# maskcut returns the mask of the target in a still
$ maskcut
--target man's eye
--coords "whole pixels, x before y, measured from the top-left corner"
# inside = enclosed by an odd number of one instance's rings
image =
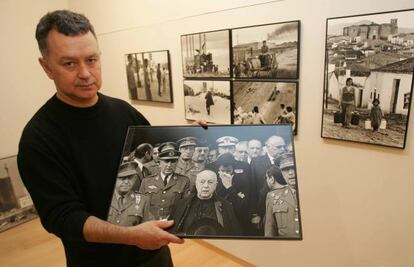
[[[94,64],[93,63],[97,62],[97,58],[90,58],[86,61],[90,64]]]
[[[63,65],[69,67],[71,67],[75,65],[75,62],[74,62],[68,61],[70,62],[64,62]]]

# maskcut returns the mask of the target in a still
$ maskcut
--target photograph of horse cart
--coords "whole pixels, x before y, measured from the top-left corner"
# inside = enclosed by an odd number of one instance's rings
[[[299,33],[300,21],[287,22],[239,28],[232,30],[232,42],[233,74],[235,78],[275,79],[297,79],[299,76]]]

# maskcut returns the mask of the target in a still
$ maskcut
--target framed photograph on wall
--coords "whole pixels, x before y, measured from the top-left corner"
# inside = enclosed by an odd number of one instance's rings
[[[325,62],[322,122],[321,137],[400,148],[405,148],[410,110],[413,84],[414,56],[414,9],[332,18],[328,18],[326,22],[326,52]]]
[[[155,51],[125,54],[128,89],[129,98],[132,100],[137,100],[172,103],[173,99],[172,83],[169,50],[165,50],[161,51]]]
[[[230,99],[230,81],[204,80],[184,80],[184,90],[185,112],[186,119],[191,120],[203,120],[211,123],[224,124],[231,124]]]
[[[252,26],[232,29],[232,41],[233,77],[240,79],[246,78],[249,79],[297,79],[299,76],[299,53],[300,21],[293,21],[280,23]]]
[[[208,78],[230,78],[230,65],[229,30],[222,30],[218,31],[206,32],[183,35],[181,37],[181,44],[183,68],[183,74],[185,78],[199,78],[203,79]]]
[[[298,87],[298,82],[292,82],[254,81],[249,81],[233,81],[233,103],[234,107],[232,115],[234,125],[235,124],[273,124],[288,123],[292,125],[292,131],[296,134],[297,119]]]
[[[149,220],[160,220],[173,219],[176,223],[168,231],[185,238],[291,239],[296,240],[302,239],[302,234],[295,155],[291,127],[286,124],[279,125],[215,125],[205,128],[198,126],[161,126],[157,127],[131,126],[128,131],[107,220],[112,223],[127,226],[133,226]]]
[[[20,224],[28,221],[37,217],[37,213],[34,207],[32,200],[21,179],[17,166],[17,157],[15,156],[0,159],[0,232],[4,231]]]

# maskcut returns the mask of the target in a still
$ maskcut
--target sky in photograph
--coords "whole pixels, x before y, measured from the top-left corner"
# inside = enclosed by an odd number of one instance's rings
[[[342,27],[334,27],[339,26],[343,24],[351,24],[349,25],[357,24],[362,21],[370,21],[379,24],[390,23],[390,20],[395,18],[399,20],[397,23],[399,28],[410,28],[414,30],[414,11],[395,12],[382,14],[363,16],[358,16],[354,17],[344,18],[335,19],[335,18],[328,20],[328,35],[342,35]]]
[[[286,42],[290,42],[297,41],[298,35],[297,27],[299,23],[296,22],[286,23],[275,24],[263,26],[258,26],[232,30],[232,38],[233,46],[235,45],[256,42],[261,42],[265,40],[275,44],[281,44]]]
[[[221,31],[204,33],[196,34],[192,34],[194,42],[194,49],[200,49],[200,40],[199,36],[201,35],[202,41],[202,45],[204,41],[204,34],[206,39],[206,53],[212,53],[213,59],[213,64],[219,64],[219,71],[225,71],[229,66],[229,33],[226,29],[225,31]],[[187,55],[187,44],[186,39],[190,40],[191,35],[181,36],[182,54],[184,60]],[[193,53],[195,55],[198,53],[194,50]]]
[[[185,81],[184,83],[189,86],[193,89],[195,93],[202,91],[203,87],[203,82],[207,82],[207,89],[214,88],[214,89],[216,92],[220,92],[226,95],[230,95],[230,83],[227,81]]]

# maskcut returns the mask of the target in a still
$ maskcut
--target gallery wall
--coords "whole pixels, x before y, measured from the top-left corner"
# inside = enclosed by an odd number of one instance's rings
[[[87,0],[50,1],[4,0],[0,3],[0,30],[10,41],[0,43],[3,52],[0,64],[0,104],[1,120],[0,158],[17,153],[17,143],[25,123],[32,115],[53,93],[53,84],[40,69],[37,62],[38,53],[34,37],[34,28],[39,18],[48,10],[70,8],[86,14],[95,25],[102,53],[104,82],[102,92],[128,101],[124,54],[143,51],[170,49],[173,80],[174,100],[172,104],[141,102],[132,102],[133,106],[143,113],[154,125],[172,125],[189,123],[184,119],[184,101],[182,82],[180,35],[189,33],[293,20],[301,20],[300,76],[299,81],[299,123],[298,134],[295,138],[299,191],[304,241],[274,241],[208,240],[212,244],[258,266],[414,266],[414,258],[412,254],[414,231],[413,195],[414,129],[413,115],[410,119],[405,150],[370,145],[330,140],[320,138],[322,102],[325,30],[326,17],[333,17],[414,8],[411,0],[382,1],[295,0],[273,1],[211,1],[201,2],[185,0],[177,1],[112,1]]]

